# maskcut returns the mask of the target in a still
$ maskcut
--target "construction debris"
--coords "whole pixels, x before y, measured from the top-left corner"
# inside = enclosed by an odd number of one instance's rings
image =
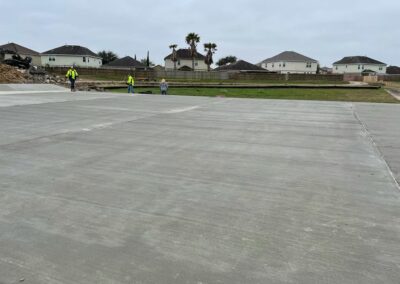
[[[47,74],[43,68],[38,67],[34,66],[29,69],[22,69],[4,64],[0,64],[0,83],[37,83],[60,84],[64,84],[65,80],[62,76]]]
[[[0,64],[0,83],[24,83],[28,81],[25,70],[20,70],[17,68],[4,64]]]

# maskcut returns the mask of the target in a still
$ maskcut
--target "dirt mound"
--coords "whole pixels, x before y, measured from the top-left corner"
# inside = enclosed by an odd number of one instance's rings
[[[24,83],[26,80],[25,76],[24,71],[21,71],[14,67],[4,64],[0,64],[0,83]]]

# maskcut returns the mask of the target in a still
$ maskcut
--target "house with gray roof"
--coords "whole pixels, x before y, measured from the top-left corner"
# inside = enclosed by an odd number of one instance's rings
[[[178,70],[187,71],[192,71],[192,60],[191,53],[189,49],[180,49],[176,51],[177,53],[177,59],[176,66]],[[207,71],[208,69],[207,65],[205,63],[205,56],[198,52],[197,52],[195,56],[195,62],[194,71]],[[173,54],[172,56],[172,53],[170,54],[164,58],[165,64],[165,69],[168,70],[174,70],[174,63],[172,60]]]
[[[147,66],[146,66],[137,60],[129,56],[125,56],[125,57],[118,59],[115,60],[109,63],[102,66],[102,68],[111,69],[118,69],[133,70],[142,69],[142,70],[147,68]]]
[[[4,59],[11,59],[13,54],[17,54],[24,58],[28,57],[32,58],[32,65],[39,66],[41,65],[41,56],[39,52],[33,50],[15,43],[11,42],[3,45],[0,45],[0,49],[4,55]]]
[[[274,72],[285,74],[295,73],[308,74],[316,74],[318,66],[318,61],[309,57],[303,55],[293,51],[285,51],[281,53],[270,58],[266,59],[258,64],[257,65],[269,71]]]
[[[68,67],[74,65],[78,67],[97,68],[101,67],[102,63],[102,58],[95,53],[89,49],[85,47],[76,45],[65,45],[47,51],[42,53],[41,57],[42,65],[52,67]]]
[[[215,71],[267,71],[262,68],[258,66],[243,60],[238,60],[237,62],[221,66],[213,70]]]
[[[371,71],[368,73],[374,72],[377,74],[386,74],[387,64],[384,63],[366,56],[348,56],[350,57],[345,57],[340,60],[333,63],[333,74],[360,74],[365,73],[366,70]]]

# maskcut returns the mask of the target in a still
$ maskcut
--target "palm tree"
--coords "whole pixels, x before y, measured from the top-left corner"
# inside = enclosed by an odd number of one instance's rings
[[[172,49],[172,54],[171,61],[175,62],[174,63],[174,70],[176,71],[177,68],[176,63],[178,61],[176,48],[177,48],[178,45],[177,44],[173,44],[168,47],[171,49]]]
[[[210,67],[213,63],[213,55],[217,50],[217,45],[214,43],[206,43],[205,45],[204,43],[204,48],[207,53],[206,55],[205,62],[208,67],[208,71],[210,71]]]
[[[192,69],[195,70],[195,58],[197,54],[197,43],[201,42],[200,41],[200,38],[198,34],[194,33],[189,33],[186,37],[186,42],[189,46],[189,48],[192,60]]]

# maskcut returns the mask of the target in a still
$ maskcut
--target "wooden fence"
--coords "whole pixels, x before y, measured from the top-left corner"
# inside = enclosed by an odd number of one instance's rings
[[[139,80],[152,81],[156,81],[162,78],[169,80],[174,80],[213,81],[223,81],[227,80],[238,81],[260,81],[283,82],[312,82],[314,81],[319,82],[323,81],[334,82],[339,82],[344,80],[344,75],[338,75],[306,74],[281,74],[264,72],[228,71],[223,71],[219,72],[215,71],[210,72],[192,71],[171,71],[149,70],[139,70],[131,71],[127,69],[91,68],[78,68],[77,70],[80,75],[88,75],[96,77],[121,77],[121,81],[125,79],[130,72]],[[46,71],[57,74],[65,74],[69,68],[65,67],[47,67]]]

